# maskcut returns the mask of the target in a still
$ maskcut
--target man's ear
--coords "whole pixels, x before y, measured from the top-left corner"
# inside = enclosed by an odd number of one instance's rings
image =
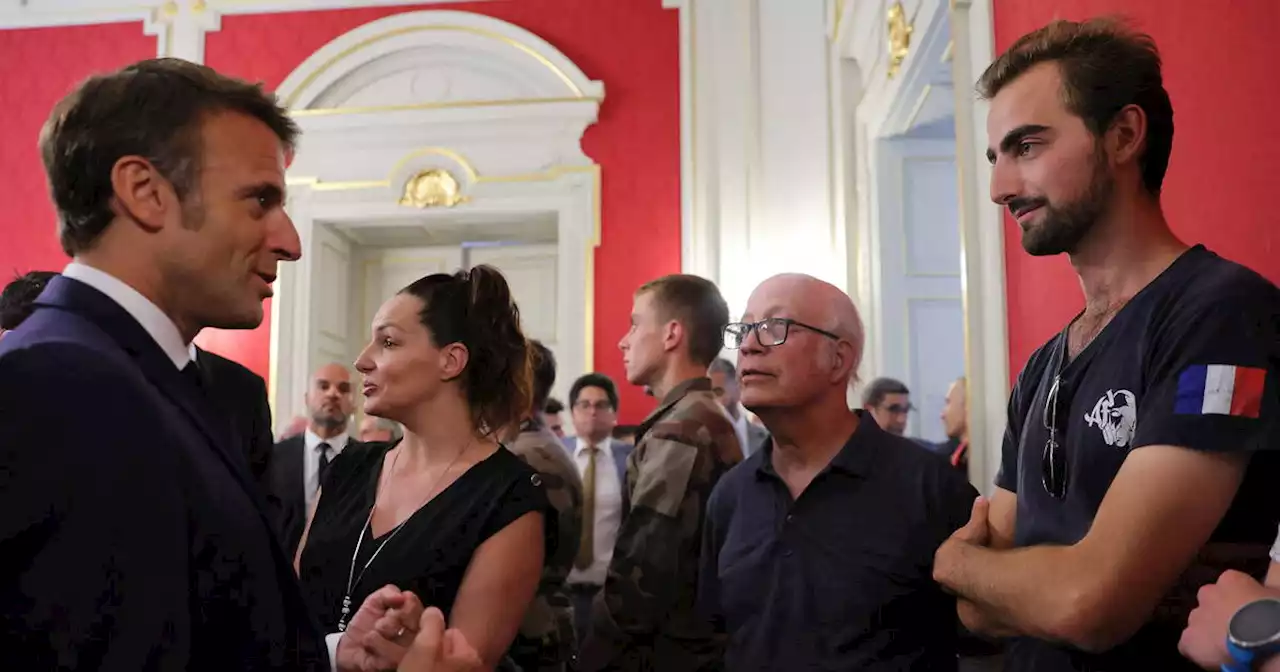
[[[670,320],[664,325],[662,334],[664,351],[671,351],[676,349],[684,339],[684,327],[678,320]]]
[[[1115,116],[1105,135],[1105,143],[1109,154],[1116,163],[1136,162],[1147,144],[1148,120],[1145,112],[1140,106],[1132,104],[1124,107]]]
[[[849,380],[855,372],[859,362],[858,353],[852,344],[843,340],[835,343],[833,350],[832,366],[830,372],[832,381]]]
[[[172,210],[181,208],[181,203],[171,183],[163,177],[151,162],[140,156],[125,156],[117,160],[110,171],[113,193],[111,201],[113,210],[147,231],[152,233],[162,230]]]

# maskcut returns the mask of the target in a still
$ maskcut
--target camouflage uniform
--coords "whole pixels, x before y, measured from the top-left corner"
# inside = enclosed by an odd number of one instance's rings
[[[581,534],[583,503],[583,486],[577,468],[560,440],[541,424],[526,423],[508,448],[537,472],[543,481],[544,490],[557,513],[555,529],[548,527],[548,532],[555,535],[551,541],[537,595],[525,617],[509,652],[509,658],[525,672],[564,672],[571,669],[577,650],[572,604],[565,590],[565,583],[576,556]]]
[[[709,378],[695,378],[681,384],[667,394],[662,403],[638,428],[636,447],[629,459],[626,486],[630,494],[630,509],[620,528],[604,588],[594,604],[591,633],[582,647],[581,668],[584,672],[603,670],[682,672],[720,667],[722,659],[722,642],[715,637],[710,623],[695,612],[696,585],[706,502],[719,478],[743,458],[734,427],[713,393]]]

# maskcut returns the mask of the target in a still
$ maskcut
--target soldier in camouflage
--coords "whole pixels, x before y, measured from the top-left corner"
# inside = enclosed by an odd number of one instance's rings
[[[719,478],[743,457],[734,427],[714,395],[705,371],[722,347],[722,331],[729,318],[727,307],[714,284],[697,276],[673,275],[646,284],[635,294],[631,329],[620,343],[628,382],[649,387],[661,405],[637,428],[636,447],[629,460],[626,486],[630,495],[630,509],[621,526],[603,591],[594,604],[591,632],[582,646],[581,669],[585,672],[604,670],[682,672],[720,667],[724,642],[717,639],[711,624],[695,611],[696,587],[705,504]]]
[[[565,590],[565,583],[576,555],[581,534],[583,503],[583,486],[576,467],[558,438],[543,424],[541,412],[554,382],[556,365],[552,353],[541,343],[534,341],[534,401],[530,415],[508,448],[538,472],[549,500],[556,512],[556,525],[547,525],[547,533],[555,536],[547,546],[552,550],[547,556],[537,594],[508,653],[509,662],[524,672],[566,672],[575,669],[577,646],[571,600]]]

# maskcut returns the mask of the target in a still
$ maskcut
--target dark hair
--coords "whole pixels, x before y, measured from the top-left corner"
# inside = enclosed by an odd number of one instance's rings
[[[728,377],[732,377],[736,375],[736,366],[726,358],[718,357],[711,362],[708,368],[710,372],[716,372],[721,373]]]
[[[689,357],[696,364],[707,368],[722,350],[724,341],[723,331],[729,320],[728,307],[715,284],[702,277],[685,274],[673,274],[651,281],[640,287],[636,294],[651,293],[659,316],[663,320],[677,320],[687,332]]]
[[[899,380],[885,377],[873,379],[863,394],[863,405],[867,407],[878,407],[887,395],[894,394],[910,394],[907,386]]]
[[[576,380],[571,387],[569,395],[569,403],[571,407],[575,405],[582,390],[589,387],[596,387],[604,391],[614,411],[617,412],[619,405],[619,396],[614,382],[606,375],[594,372],[583,375]]]
[[[1133,28],[1125,20],[1109,17],[1077,22],[1058,20],[1020,38],[988,67],[978,81],[978,92],[984,99],[992,99],[1002,89],[1034,66],[1046,62],[1057,63],[1061,75],[1063,102],[1071,112],[1080,117],[1093,135],[1101,136],[1108,130],[1120,110],[1129,105],[1138,105],[1147,117],[1146,147],[1139,161],[1144,188],[1152,194],[1159,194],[1169,161],[1174,133],[1173,109],[1162,79],[1161,58],[1152,37]]]
[[[506,280],[498,270],[487,264],[451,274],[432,274],[415,281],[399,292],[422,300],[420,320],[429,331],[436,347],[460,342],[469,351],[469,359],[461,377],[461,384],[476,427],[489,434],[517,424],[533,407],[533,387],[529,344],[522,332],[519,311],[513,300]]]
[[[543,409],[544,413],[552,415],[558,414],[563,412],[565,408],[564,404],[558,399],[554,397],[548,397]]]
[[[17,277],[0,291],[0,329],[7,330],[15,329],[34,312],[34,303],[51,279],[58,276],[57,272],[43,271],[33,271]]]
[[[40,148],[52,198],[59,214],[59,237],[63,250],[71,256],[90,249],[115,217],[111,204],[114,192],[111,175],[113,167],[124,156],[138,156],[147,160],[168,180],[184,203],[198,180],[202,165],[201,129],[205,119],[219,112],[234,112],[253,117],[270,128],[290,152],[300,131],[272,94],[265,93],[262,87],[224,76],[210,68],[174,58],[144,60],[112,73],[92,76],[56,105],[40,134]]]
[[[557,365],[554,355],[551,350],[538,340],[531,340],[530,343],[533,359],[532,373],[533,371],[532,408],[536,412],[546,409],[551,389],[555,382]]]

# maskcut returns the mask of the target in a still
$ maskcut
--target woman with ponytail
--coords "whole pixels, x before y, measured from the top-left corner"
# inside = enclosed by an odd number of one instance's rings
[[[423,276],[382,305],[372,323],[372,338],[355,363],[362,376],[366,413],[401,423],[405,431],[403,439],[341,454],[329,467],[297,559],[300,580],[312,608],[334,644],[367,596],[388,584],[417,595],[423,605],[440,609],[449,628],[457,631],[478,653],[485,669],[494,669],[510,646],[536,591],[546,551],[548,501],[539,476],[499,442],[499,433],[519,423],[530,407],[532,394],[530,345],[521,331],[519,313],[504,277],[493,267],[479,265],[469,271]],[[408,616],[389,632],[400,656],[414,639],[416,620]],[[399,663],[394,652],[384,652],[387,662]]]

